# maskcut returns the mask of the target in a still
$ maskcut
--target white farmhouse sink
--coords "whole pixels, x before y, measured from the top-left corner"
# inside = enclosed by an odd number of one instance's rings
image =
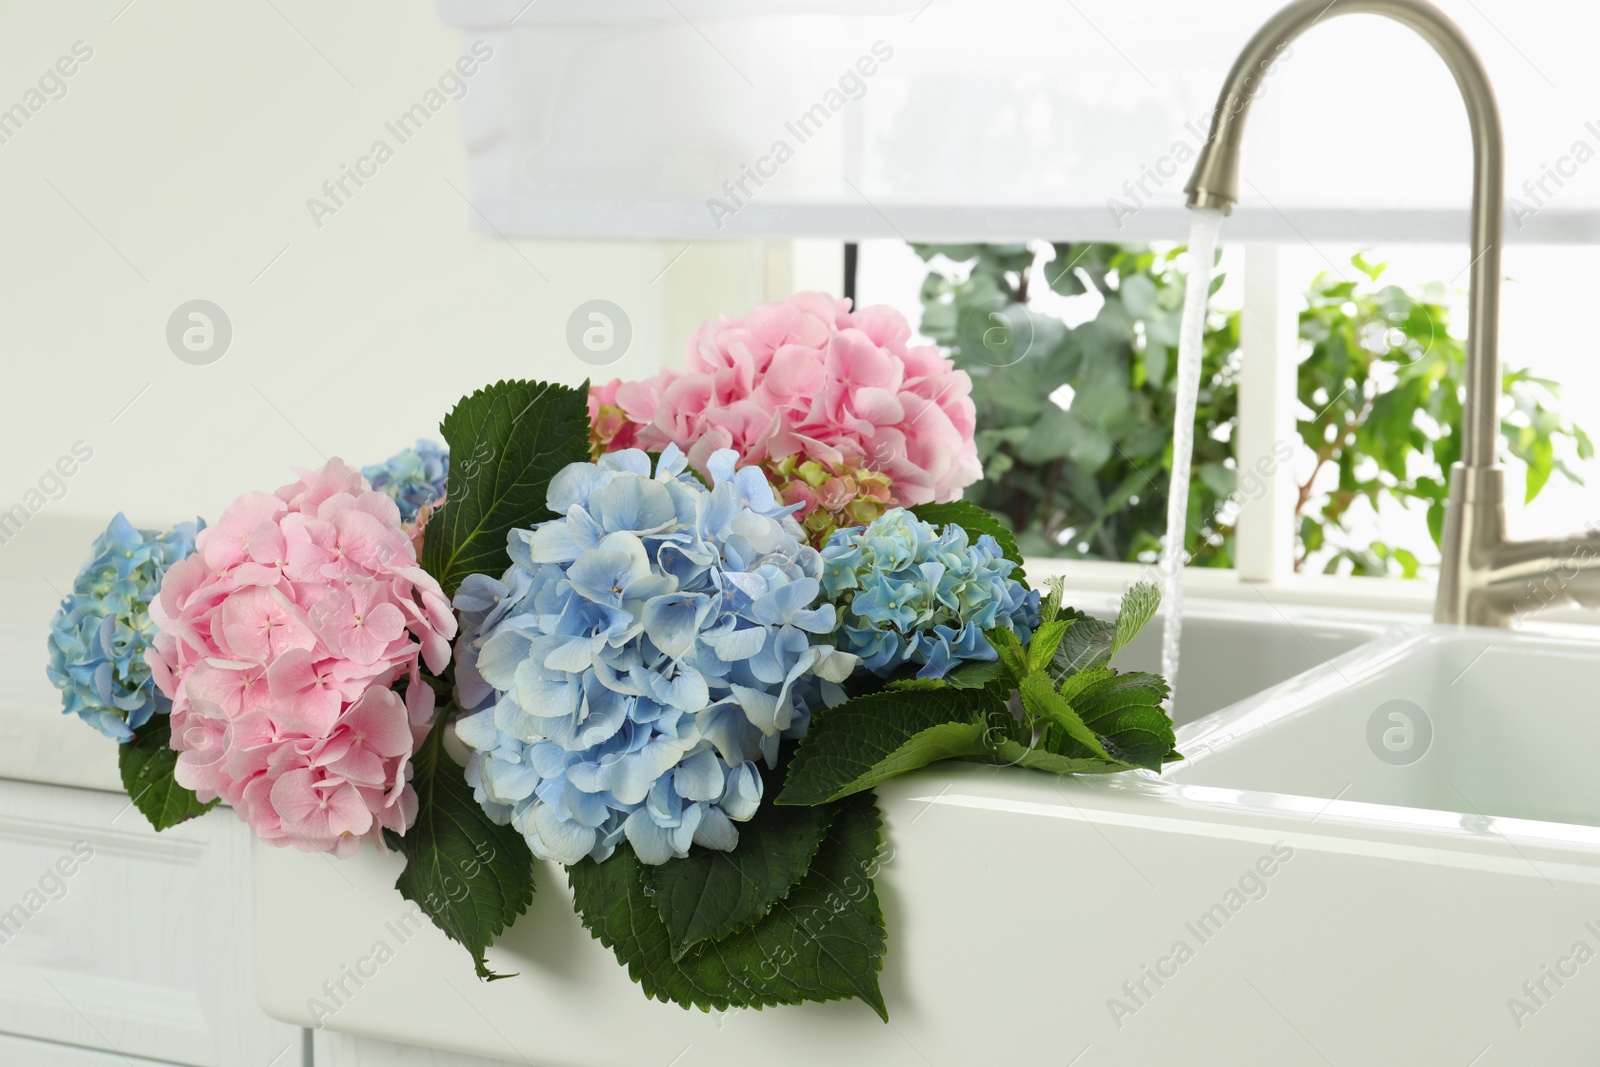
[[[1292,684],[1181,730],[1179,747],[1190,761],[1168,770],[1167,780],[1269,793],[1284,793],[1454,813],[1475,824],[1488,816],[1600,827],[1600,649],[1595,642],[1474,629],[1448,630],[1420,628],[1382,648],[1313,670]]]
[[[1368,642],[1394,627],[1373,614],[1245,602],[1221,604],[1201,602],[1187,610],[1181,639],[1180,674],[1171,711],[1175,722],[1182,726],[1303,673]],[[1159,673],[1165,615],[1158,615],[1126,648],[1115,663],[1119,669]],[[1106,617],[1115,617],[1116,606],[1107,604]]]
[[[1600,961],[1600,843],[1595,801],[1586,797],[1600,725],[1581,698],[1600,689],[1600,644],[1426,628],[1355,647],[1365,630],[1342,634],[1347,652],[1180,730],[1180,747],[1198,756],[1167,771],[1082,780],[948,763],[879,789],[889,853],[878,882],[891,937],[882,979],[891,1026],[855,1002],[713,1016],[647,1000],[572,914],[559,870],[541,864],[535,905],[489,954],[492,966],[520,977],[486,986],[475,982],[466,954],[430,928],[403,928],[409,907],[391,888],[400,860],[365,854],[347,863],[257,846],[255,861],[259,995],[269,1013],[291,1022],[545,1067],[829,1064],[952,1067],[986,1063],[1103,1065],[1592,1064],[1600,1060]],[[1274,608],[1262,619],[1228,605],[1194,605],[1184,643],[1216,642],[1214,658],[1186,658],[1181,685],[1260,686],[1281,677],[1295,621]],[[1365,739],[1371,710],[1393,699],[1423,706],[1435,730],[1424,757],[1404,766],[1376,755]],[[393,952],[330,1017],[319,1017],[311,1001],[383,943]]]

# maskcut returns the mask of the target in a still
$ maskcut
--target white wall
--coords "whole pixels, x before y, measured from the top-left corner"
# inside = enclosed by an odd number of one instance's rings
[[[47,469],[82,440],[94,453],[40,513],[106,518],[120,507],[142,525],[217,513],[233,495],[289,481],[290,470],[336,454],[356,464],[374,461],[428,433],[458,395],[502,377],[638,376],[679,355],[692,326],[714,312],[739,312],[793,278],[771,245],[510,242],[472,230],[457,108],[450,102],[404,145],[383,126],[422,98],[456,59],[463,43],[424,2],[270,0],[222,4],[185,0],[11,4],[0,10],[0,111],[22,101],[39,76],[81,40],[93,56],[0,147],[0,434],[0,511],[24,499]],[[577,305],[595,297],[619,303],[633,320],[633,346],[615,366],[593,369],[574,358],[565,341],[566,321]],[[189,366],[168,350],[165,324],[177,305],[200,297],[217,303],[233,322],[232,346],[217,363]],[[382,137],[396,149],[392,159],[318,226],[306,202]]]

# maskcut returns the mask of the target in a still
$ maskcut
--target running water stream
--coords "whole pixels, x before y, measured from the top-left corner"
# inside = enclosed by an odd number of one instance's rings
[[[1166,531],[1160,566],[1163,579],[1164,624],[1162,638],[1162,674],[1176,692],[1183,605],[1182,570],[1184,564],[1188,506],[1197,401],[1213,262],[1223,218],[1220,211],[1198,208],[1193,213],[1188,249],[1190,263],[1181,323],[1171,481],[1169,490]]]

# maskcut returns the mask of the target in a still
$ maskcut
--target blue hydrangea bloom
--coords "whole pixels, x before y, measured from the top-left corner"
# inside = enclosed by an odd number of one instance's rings
[[[1016,565],[1004,557],[996,540],[985,533],[973,545],[962,528],[952,524],[940,530],[897,507],[865,527],[838,529],[823,547],[823,589],[827,600],[839,608],[839,626],[832,638],[839,649],[859,655],[863,667],[885,678],[913,664],[920,678],[940,678],[961,662],[998,658],[983,632],[1001,626],[1014,630],[1025,644],[1038,624],[1040,596],[1011,577]]]
[[[156,689],[144,656],[156,632],[147,610],[168,568],[194,551],[194,541],[204,522],[182,523],[168,532],[135,529],[120,512],[93,544],[91,555],[75,579],[72,594],[64,598],[51,624],[47,673],[52,683],[63,693],[63,713],[75,714],[107,736],[124,743],[156,712],[167,714],[171,702]]]
[[[381,463],[362,468],[362,474],[374,490],[385,493],[396,501],[403,522],[413,522],[422,507],[436,502],[445,496],[449,459],[448,450],[431,441],[419,440],[414,448],[403,450]]]
[[[457,723],[458,736],[471,748],[467,778],[492,818],[515,825],[538,856],[573,864],[587,855],[603,861],[625,837],[643,863],[685,856],[692,845],[728,851],[739,839],[735,824],[753,817],[763,795],[758,760],[775,765],[780,739],[804,732],[813,700],[836,700],[857,659],[812,639],[835,629],[835,609],[818,601],[822,560],[757,468],[735,471],[733,451],[718,452],[707,466],[714,486],[708,490],[689,470],[683,452],[669,445],[652,473],[648,455],[634,449],[565,467],[549,484],[548,505],[560,518],[509,534],[510,567],[500,579],[472,574],[454,598],[463,626],[455,649],[457,700],[469,713]]]

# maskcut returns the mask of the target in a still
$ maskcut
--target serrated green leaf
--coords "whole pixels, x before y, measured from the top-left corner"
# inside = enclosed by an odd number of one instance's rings
[[[1046,594],[1041,604],[1040,615],[1041,625],[1056,621],[1060,615],[1065,593],[1066,579],[1060,575],[1049,580]]]
[[[1074,609],[1064,609],[1063,615],[1071,615],[1073,622],[1055,651],[1049,671],[1058,683],[1078,672],[1096,667],[1109,659],[1116,628],[1115,624],[1089,616]]]
[[[452,596],[463,577],[474,572],[500,576],[508,565],[506,542],[508,531],[551,518],[546,503],[548,481],[566,465],[588,460],[587,384],[576,388],[531,381],[502,381],[461,399],[440,425],[451,454],[445,502],[427,523],[421,563],[439,582],[446,596]]]
[[[1043,671],[1050,663],[1056,649],[1073,620],[1068,619],[1057,619],[1052,621],[1043,623],[1035,630],[1027,647],[1027,660],[1029,673]]]
[[[992,762],[1004,766],[1015,766],[1063,775],[1080,774],[1105,774],[1121,772],[1128,769],[1128,765],[1119,761],[1067,756],[1030,746],[1015,740],[1007,740],[1000,744],[990,758]]]
[[[969,661],[947,673],[943,680],[948,687],[954,689],[979,689],[987,687],[1004,677],[1006,670],[1005,665],[997,659],[990,661]]]
[[[738,846],[731,853],[697,848],[689,856],[645,868],[644,885],[669,932],[673,959],[680,959],[696,942],[715,940],[760,921],[805,876],[836,812],[830,807],[783,807],[767,802],[750,821],[740,824]]]
[[[1153,617],[1160,603],[1160,590],[1154,583],[1140,582],[1128,589],[1123,596],[1107,658],[1114,658]]]
[[[495,825],[475,799],[461,768],[442,746],[447,715],[443,714],[412,760],[418,804],[417,818],[403,837],[385,830],[385,841],[408,860],[395,886],[404,898],[416,902],[440,930],[470,951],[478,978],[488,981],[511,976],[492,973],[484,957],[497,936],[526,910],[534,893],[531,851],[514,827]]]
[[[918,505],[909,509],[917,518],[937,526],[955,524],[967,532],[970,541],[975,542],[984,533],[995,538],[1004,556],[1018,565],[1012,576],[1026,587],[1026,581],[1021,568],[1022,558],[1012,531],[994,515],[978,505],[963,500],[945,503],[933,503]]]
[[[948,688],[945,678],[924,678],[912,676],[895,679],[889,682],[884,688],[888,690],[906,692],[930,691]]]
[[[837,800],[939,760],[981,755],[993,748],[991,724],[1015,720],[1001,699],[988,689],[900,693],[892,690],[859,697],[818,713],[792,757],[784,786],[774,802],[781,805],[815,805]]]
[[[567,868],[576,910],[593,936],[611,950],[649,997],[707,1011],[860,998],[887,1022],[887,1013],[877,979],[886,945],[885,925],[873,882],[881,840],[879,814],[871,794],[862,794],[839,803],[827,834],[804,878],[757,923],[717,940],[703,940],[675,960],[667,926],[645,890],[645,866],[625,847],[601,864],[587,859]]]
[[[205,813],[220,802],[215,799],[206,803],[200,802],[194,792],[177,783],[174,776],[178,754],[170,747],[170,720],[168,715],[153,715],[146,723],[134,731],[133,739],[119,746],[119,767],[122,783],[132,802],[158,832]]]
[[[1025,710],[1062,733],[1076,743],[1088,756],[1110,760],[1115,758],[1103,747],[1093,731],[1066,700],[1058,693],[1047,673],[1040,672],[1028,675],[1021,683],[1019,691]],[[1052,744],[1051,751],[1057,750]]]
[[[1015,681],[1029,674],[1030,667],[1028,654],[1019,637],[1014,631],[1004,627],[998,627],[985,633],[986,639],[998,654],[999,660],[1010,673]]]
[[[1099,679],[1083,687],[1072,702],[1082,721],[1101,739],[1105,750],[1115,757],[1135,766],[1158,770],[1174,751],[1175,739],[1172,720],[1161,706],[1169,691],[1167,683],[1157,675],[1136,672]]]

